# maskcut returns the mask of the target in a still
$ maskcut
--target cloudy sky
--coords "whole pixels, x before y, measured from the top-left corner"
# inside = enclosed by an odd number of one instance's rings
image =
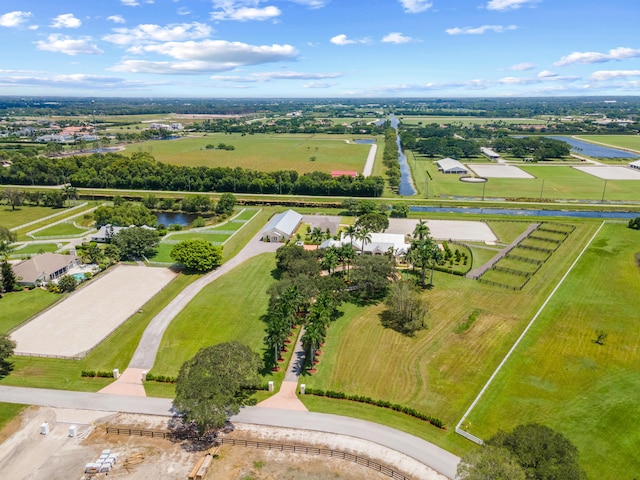
[[[640,0],[359,0],[11,0],[4,0],[0,7],[0,41],[3,47],[0,65],[0,95],[199,97],[452,97],[596,95],[635,95],[640,93]]]

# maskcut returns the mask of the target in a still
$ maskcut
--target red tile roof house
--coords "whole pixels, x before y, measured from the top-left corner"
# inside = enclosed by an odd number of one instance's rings
[[[37,255],[28,260],[23,261],[13,266],[13,270],[19,285],[28,286],[37,286],[58,278],[64,275],[75,266],[79,266],[82,262],[80,258],[74,255],[67,255],[52,253],[46,253]]]
[[[342,176],[347,176],[354,177],[354,178],[358,176],[358,172],[356,171],[345,171],[337,170],[331,172],[331,177],[336,178]]]

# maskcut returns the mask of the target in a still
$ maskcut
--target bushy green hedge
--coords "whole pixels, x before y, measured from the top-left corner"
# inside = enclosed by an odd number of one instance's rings
[[[320,389],[306,388],[305,394],[330,398],[347,400],[376,406],[393,410],[430,423],[436,427],[441,429],[445,429],[444,422],[438,418],[419,412],[412,408],[382,400],[373,399],[369,397],[358,395],[350,395],[343,392],[332,391],[330,390],[325,391]]]
[[[161,375],[155,375],[148,373],[147,373],[145,379],[146,377],[146,381],[153,381],[163,383],[176,383],[176,377],[173,377]]]
[[[111,371],[87,371],[83,370],[81,373],[82,378],[83,377],[92,377],[109,378],[113,378],[113,372]]]

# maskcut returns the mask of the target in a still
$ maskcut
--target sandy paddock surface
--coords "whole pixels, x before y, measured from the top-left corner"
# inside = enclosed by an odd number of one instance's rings
[[[430,234],[434,239],[439,240],[473,241],[477,242],[497,242],[497,238],[491,229],[486,223],[477,221],[432,220],[425,220],[430,230]],[[390,218],[387,233],[412,234],[419,220],[407,219],[398,219]]]
[[[95,346],[140,308],[176,276],[170,269],[123,265],[119,265],[83,287],[63,301],[57,304],[11,334],[12,338],[17,342],[16,352],[23,353],[69,356],[77,356]]]
[[[576,169],[596,177],[607,180],[640,180],[640,170],[637,170],[621,166],[586,166],[584,167],[573,167]]]
[[[468,164],[467,166],[479,176],[487,178],[514,178],[531,179],[535,177],[515,166],[511,165],[488,165],[480,164],[482,165]]]
[[[91,478],[84,472],[85,463],[94,462],[105,448],[118,455],[118,461],[108,476],[96,475],[92,478],[121,478],[129,480],[161,480],[186,479],[189,473],[206,451],[196,451],[166,439],[105,434],[106,425],[166,431],[168,418],[162,417],[30,407],[14,424],[7,427],[12,433],[0,446],[0,471],[4,480],[62,480]],[[226,445],[222,445],[205,478],[209,480],[220,479],[230,480],[251,478],[255,480],[357,480],[361,479],[380,480],[388,477],[378,472],[348,461],[329,457]],[[331,448],[363,455],[397,469],[409,477],[424,480],[445,480],[446,478],[408,457],[373,443],[336,435],[314,432],[239,424],[228,437]],[[69,438],[68,433],[71,423],[79,427],[79,437]],[[50,430],[48,435],[40,435],[40,424],[48,422]]]

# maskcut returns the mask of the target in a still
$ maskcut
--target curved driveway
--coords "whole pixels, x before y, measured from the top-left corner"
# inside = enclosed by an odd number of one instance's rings
[[[392,428],[366,421],[336,415],[255,407],[247,407],[230,419],[236,422],[326,432],[349,436],[370,441],[403,453],[428,466],[450,478],[454,478],[460,458],[426,441]],[[169,416],[173,415],[171,399],[106,394],[17,387],[0,386],[0,402],[4,402],[64,408],[111,412],[117,411],[121,412]],[[434,428],[429,425],[424,428]]]

